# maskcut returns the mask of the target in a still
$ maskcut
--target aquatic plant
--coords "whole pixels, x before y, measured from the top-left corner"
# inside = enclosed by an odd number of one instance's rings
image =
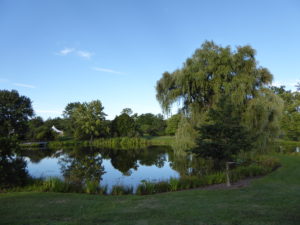
[[[133,187],[131,186],[124,186],[120,185],[116,185],[112,187],[111,195],[124,195],[133,194]]]

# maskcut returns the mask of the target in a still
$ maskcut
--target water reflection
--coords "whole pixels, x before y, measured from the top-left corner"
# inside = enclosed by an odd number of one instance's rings
[[[105,173],[104,168],[102,164],[102,157],[98,152],[91,149],[75,149],[67,153],[64,157],[60,157],[58,162],[61,168],[61,172],[65,180],[71,183],[76,184],[80,186],[88,182],[100,183],[102,179],[102,175]]]
[[[23,151],[23,155],[27,157],[28,161],[28,171],[32,176],[39,177],[36,170],[34,172],[33,167],[39,171],[41,175],[45,177],[50,176],[59,176],[75,184],[83,184],[89,181],[100,183],[111,187],[112,185],[119,184],[137,186],[141,180],[148,180],[153,181],[166,180],[171,177],[188,176],[194,175],[199,176],[209,173],[213,168],[213,162],[208,160],[201,159],[187,154],[175,154],[170,147],[161,146],[159,147],[152,147],[145,149],[126,150],[110,149],[101,149],[77,148],[66,150],[34,150]],[[52,173],[48,175],[49,167],[44,165],[52,165]],[[52,174],[55,170],[58,174]]]

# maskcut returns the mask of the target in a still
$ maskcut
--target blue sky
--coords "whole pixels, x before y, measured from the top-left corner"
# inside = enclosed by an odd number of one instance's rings
[[[0,89],[18,90],[20,94],[30,97],[36,114],[44,118],[60,116],[65,106],[70,102],[81,101],[101,100],[110,119],[121,112],[123,108],[128,107],[139,114],[148,112],[161,113],[160,107],[155,98],[155,89],[156,81],[161,78],[162,73],[180,68],[185,60],[206,40],[212,40],[223,46],[231,45],[233,47],[249,44],[257,51],[257,59],[261,66],[268,68],[274,76],[274,85],[285,85],[291,90],[300,79],[300,0],[265,1],[228,1],[156,0],[152,1],[130,0],[67,1],[61,0],[28,1],[0,0]]]

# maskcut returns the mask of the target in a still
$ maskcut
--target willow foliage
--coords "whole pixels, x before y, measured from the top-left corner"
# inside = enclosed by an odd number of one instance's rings
[[[260,67],[255,59],[255,50],[249,46],[241,46],[233,50],[228,46],[224,47],[219,46],[212,42],[207,41],[202,44],[201,48],[196,50],[192,57],[187,59],[182,68],[171,73],[165,72],[162,77],[157,83],[156,89],[157,93],[156,97],[165,113],[169,113],[174,103],[181,103],[181,110],[190,123],[195,126],[199,126],[205,121],[207,113],[211,108],[217,108],[220,100],[225,98],[232,104],[235,109],[235,113],[241,117],[241,123],[248,127],[259,132],[269,132],[268,137],[272,136],[278,128],[277,123],[277,117],[281,114],[282,102],[266,90],[266,87],[271,84],[273,77],[271,73],[266,68]],[[176,135],[179,137],[182,129],[180,126]]]

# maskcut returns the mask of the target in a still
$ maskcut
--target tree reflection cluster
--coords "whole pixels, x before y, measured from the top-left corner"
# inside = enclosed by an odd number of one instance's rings
[[[171,168],[179,173],[181,177],[188,176],[200,176],[205,175],[212,171],[214,167],[214,164],[212,160],[201,159],[190,154],[180,155],[175,154],[171,148],[166,146],[159,146],[143,149],[122,150],[116,149],[75,148],[66,150],[52,150],[50,149],[38,151],[27,150],[29,151],[23,151],[23,155],[29,158],[32,162],[37,163],[42,159],[46,157],[58,157],[61,173],[66,181],[75,185],[82,186],[88,182],[101,183],[102,177],[106,172],[103,164],[103,160],[110,160],[112,166],[119,171],[125,176],[130,176],[132,172],[138,170],[139,166],[155,166],[161,169],[168,162]]]

